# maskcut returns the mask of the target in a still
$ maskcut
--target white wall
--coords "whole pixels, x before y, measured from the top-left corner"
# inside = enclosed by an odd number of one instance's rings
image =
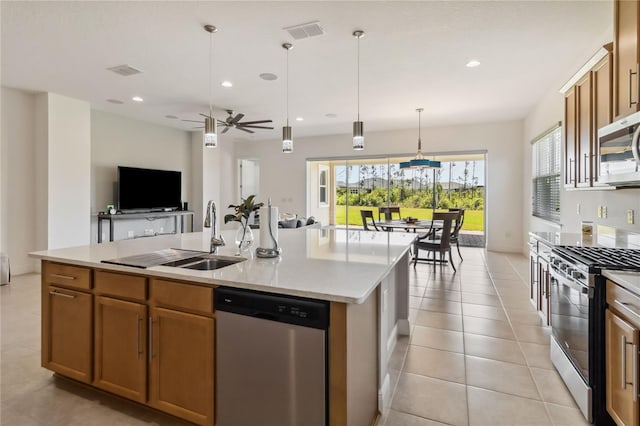
[[[90,107],[89,103],[55,94],[49,93],[41,96],[46,96],[48,101],[48,203],[45,214],[48,213],[48,249],[85,245],[89,244],[90,220],[91,132]]]
[[[27,256],[28,252],[36,249],[35,209],[35,191],[36,169],[34,164],[35,150],[35,129],[34,125],[35,95],[2,86],[2,133],[1,137],[2,175],[1,198],[0,206],[1,228],[0,251],[6,252],[10,258],[13,273],[17,274],[33,271],[34,261]]]
[[[523,185],[522,164],[522,153],[523,123],[519,121],[506,122],[423,129],[423,146],[426,153],[487,150],[487,153],[487,243],[488,249],[496,251],[520,251],[523,241],[522,189]],[[299,138],[294,141],[294,153],[282,155],[280,140],[235,143],[236,158],[256,158],[260,160],[261,186],[261,201],[271,197],[274,205],[282,212],[294,212],[306,216],[306,160],[310,158],[346,157],[382,155],[415,155],[417,144],[415,129],[366,133],[366,149],[357,153],[351,149],[351,134]],[[229,194],[224,194],[222,204],[238,202]]]
[[[91,198],[90,202],[91,212],[95,213],[106,210],[106,205],[116,203],[117,165],[147,168],[182,171],[182,200],[190,202],[190,209],[193,209],[192,168],[191,133],[185,131],[136,120],[92,109],[91,118]],[[150,229],[155,233],[174,231],[174,219],[156,219],[152,222],[144,220],[140,221],[118,220],[115,230],[115,239],[127,238],[131,230],[136,237],[145,235],[145,229]],[[97,242],[97,226],[95,216],[92,225],[91,242]],[[106,221],[102,232],[108,239],[108,229]]]

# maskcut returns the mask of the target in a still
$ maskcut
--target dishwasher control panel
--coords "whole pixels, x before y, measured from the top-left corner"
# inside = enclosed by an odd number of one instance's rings
[[[329,321],[329,303],[325,301],[248,290],[220,287],[215,290],[215,306],[216,310],[224,311],[269,320],[322,329],[327,329]]]

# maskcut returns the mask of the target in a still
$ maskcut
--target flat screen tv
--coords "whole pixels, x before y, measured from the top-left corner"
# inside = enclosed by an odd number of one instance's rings
[[[160,170],[118,166],[117,175],[117,208],[122,211],[148,211],[170,209],[179,209],[181,205],[181,171]]]

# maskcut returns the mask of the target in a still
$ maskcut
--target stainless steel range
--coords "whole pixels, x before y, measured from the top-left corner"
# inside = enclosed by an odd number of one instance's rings
[[[640,250],[598,247],[557,246],[552,249],[550,274],[551,280],[550,292],[552,336],[550,349],[552,362],[562,377],[586,419],[597,424],[606,424],[604,361],[604,314],[606,305],[605,296],[605,281],[601,274],[602,270],[627,270],[640,271]]]

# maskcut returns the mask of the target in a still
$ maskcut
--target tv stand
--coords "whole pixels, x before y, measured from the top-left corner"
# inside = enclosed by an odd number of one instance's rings
[[[101,213],[97,214],[98,228],[97,242],[102,244],[102,224],[105,220],[109,222],[109,241],[114,241],[114,222],[118,220],[129,220],[142,219],[151,220],[163,218],[174,217],[176,233],[180,229],[180,233],[184,233],[184,216],[191,216],[191,221],[190,232],[193,232],[194,211],[186,210],[176,210],[174,211],[160,211],[142,212],[120,213],[115,214]],[[178,220],[180,220],[180,228],[178,226]]]

